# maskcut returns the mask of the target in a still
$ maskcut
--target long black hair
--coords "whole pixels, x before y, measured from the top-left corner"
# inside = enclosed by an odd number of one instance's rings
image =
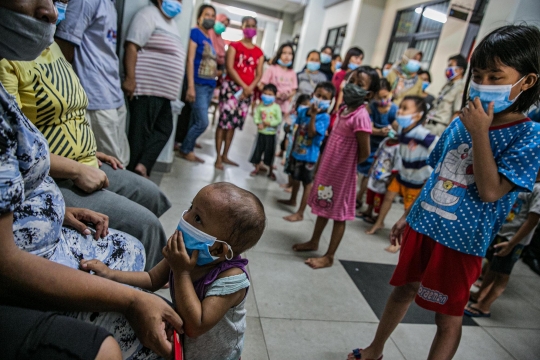
[[[283,52],[284,48],[288,47],[291,49],[292,53],[292,58],[291,65],[287,66],[288,69],[292,69],[293,67],[295,57],[295,53],[293,45],[290,43],[284,43],[279,47],[277,52],[276,55],[272,61],[272,64],[277,64],[277,61],[280,59]]]
[[[522,25],[509,25],[497,29],[493,31],[482,40],[474,51],[471,58],[471,64],[467,78],[465,89],[468,89],[471,80],[473,68],[484,69],[495,68],[499,63],[514,68],[522,77],[531,73],[540,75],[540,31],[536,26]],[[533,86],[521,94],[510,108],[512,112],[526,112],[530,107],[539,102],[540,96],[540,83],[538,80]],[[463,93],[462,108],[466,105],[469,97],[468,90]]]
[[[209,8],[213,10],[216,15],[216,10],[214,6],[208,4],[204,4],[200,6],[197,13],[197,21],[199,20],[203,13],[205,9]]]
[[[376,70],[373,68],[369,66],[363,65],[352,71],[350,73],[347,77],[347,79],[349,79],[356,73],[361,74],[359,73],[364,73],[370,77],[371,83],[369,89],[366,90],[371,91],[373,95],[377,93],[380,89],[380,78]]]

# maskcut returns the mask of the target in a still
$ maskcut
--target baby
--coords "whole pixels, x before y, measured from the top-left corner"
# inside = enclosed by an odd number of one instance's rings
[[[86,271],[94,271],[97,275],[115,281],[153,291],[161,289],[166,283],[170,281],[170,291],[176,310],[183,319],[185,335],[184,344],[185,358],[190,360],[239,359],[242,351],[246,322],[245,302],[250,283],[246,268],[249,260],[241,258],[240,254],[255,246],[261,237],[265,228],[266,220],[263,204],[255,195],[232,184],[223,182],[209,185],[200,190],[193,200],[191,207],[182,214],[177,231],[171,236],[163,250],[164,260],[148,272],[125,272],[112,270],[98,260],[83,260],[80,267]]]

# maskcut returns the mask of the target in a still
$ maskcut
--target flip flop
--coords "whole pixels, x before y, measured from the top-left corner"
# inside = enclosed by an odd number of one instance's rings
[[[472,312],[466,309],[464,310],[464,314],[470,317],[475,318],[489,318],[491,315],[491,313],[485,313],[476,308],[469,306],[469,307],[477,313]]]
[[[275,181],[276,181],[276,175],[273,173],[272,173],[267,176],[270,180]]]
[[[360,351],[364,349],[357,348],[357,349],[352,350],[353,356],[354,354],[355,359],[362,359],[362,357]],[[383,359],[383,355],[381,355],[377,360],[381,360]],[[376,360],[374,359],[363,359],[366,360]]]
[[[258,175],[258,171],[257,170],[253,170],[249,175],[252,177],[256,177]]]

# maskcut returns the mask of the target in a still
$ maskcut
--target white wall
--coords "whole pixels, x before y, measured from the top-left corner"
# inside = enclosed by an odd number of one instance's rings
[[[312,48],[316,47],[320,36],[321,27],[320,25],[324,20],[325,15],[324,0],[310,0],[304,11],[304,15],[300,37],[300,40],[298,46],[294,68],[296,72],[301,71],[304,65],[304,61],[298,61],[301,59],[305,59],[308,53]]]
[[[320,31],[320,35],[318,44],[313,44],[313,48],[317,48],[320,49],[325,44],[327,35],[329,29],[345,25],[348,23],[350,15],[353,0],[348,0],[343,2],[327,8],[324,11],[324,19],[321,26],[319,27]]]
[[[528,24],[540,27],[540,0],[491,0],[489,3],[485,13],[477,39],[477,43],[486,35],[493,30],[504,25],[517,24],[524,22]]]
[[[360,9],[360,15],[358,19],[357,26],[351,45],[360,47],[364,52],[364,63],[374,66],[381,66],[381,64],[373,64],[372,59],[375,52],[376,42],[380,30],[380,26],[385,10],[386,0],[363,0]]]
[[[292,34],[293,37],[301,34],[301,31],[303,23],[303,19],[302,19],[294,22],[294,24]]]

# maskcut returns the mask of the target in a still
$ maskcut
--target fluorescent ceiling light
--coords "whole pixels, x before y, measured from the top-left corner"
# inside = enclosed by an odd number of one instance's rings
[[[422,16],[423,16],[429,19],[442,23],[446,23],[447,19],[447,18],[446,14],[444,14],[438,11],[432,9],[426,8],[423,13]]]
[[[417,14],[421,14],[422,12],[422,7],[417,7],[415,10],[415,11]]]
[[[227,9],[228,12],[238,15],[242,16],[246,16],[257,17],[257,13],[252,11],[246,10],[244,9],[231,6],[228,6]]]

